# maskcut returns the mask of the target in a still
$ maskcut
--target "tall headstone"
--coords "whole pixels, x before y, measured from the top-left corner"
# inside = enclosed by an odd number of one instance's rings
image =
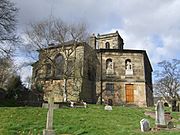
[[[150,131],[150,125],[148,120],[147,119],[143,119],[140,121],[141,131],[144,132]]]
[[[48,98],[48,109],[47,118],[46,125],[46,129],[43,130],[43,135],[55,135],[55,131],[53,129],[53,116],[54,102],[54,98],[51,94]]]
[[[173,112],[176,111],[176,100],[174,98],[172,101],[172,110]]]
[[[164,113],[164,106],[163,102],[159,100],[157,103],[156,110],[156,117],[155,121],[156,119],[155,123],[157,127],[165,127],[166,125]]]
[[[178,101],[177,104],[177,111],[180,112],[180,101]]]

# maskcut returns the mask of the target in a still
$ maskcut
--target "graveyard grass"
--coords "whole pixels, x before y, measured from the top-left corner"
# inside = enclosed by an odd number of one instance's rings
[[[147,118],[150,122],[150,126],[154,128],[154,122],[155,120],[149,117],[144,115],[144,111],[148,108],[124,107],[113,107],[113,111],[105,111],[104,106],[98,105],[89,105],[88,108],[68,108],[58,109],[54,110],[54,123],[53,123],[55,131],[57,135],[61,134],[84,135],[137,135],[141,134],[152,135],[179,135],[179,131],[162,131],[154,132],[152,131],[144,133],[140,132],[140,123],[139,123],[142,118]],[[47,109],[40,108],[34,107],[0,107],[0,135],[38,135],[42,135],[42,130],[45,128],[46,122]],[[173,115],[177,120],[180,115],[179,113],[173,113]]]

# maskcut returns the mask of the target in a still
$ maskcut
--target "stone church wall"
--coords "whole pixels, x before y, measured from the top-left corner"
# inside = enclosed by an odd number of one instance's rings
[[[144,53],[129,52],[108,52],[104,52],[103,51],[101,55],[99,52],[98,57],[100,61],[102,55],[102,67],[98,67],[103,69],[102,70],[102,82],[103,87],[102,88],[104,101],[108,103],[108,99],[112,100],[114,104],[126,104],[126,92],[125,85],[127,84],[131,84],[133,85],[134,95],[134,100],[133,104],[135,104],[139,106],[147,106],[147,101],[146,96],[147,94],[145,80],[144,55],[142,54]],[[106,70],[106,60],[111,58],[114,65],[113,67],[114,73],[111,75],[107,75]],[[126,74],[126,65],[125,61],[128,59],[132,60],[131,61],[133,73],[132,71],[132,74]],[[114,85],[114,93],[112,94],[106,92],[106,83],[113,83]],[[100,84],[100,78],[96,85],[97,93],[100,93],[101,89]]]

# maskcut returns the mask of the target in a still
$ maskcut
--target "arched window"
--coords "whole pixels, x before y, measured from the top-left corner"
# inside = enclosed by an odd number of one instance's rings
[[[125,74],[128,75],[133,75],[133,71],[132,64],[130,59],[127,59],[125,62]]]
[[[55,76],[57,77],[61,77],[59,76],[63,75],[64,69],[64,57],[60,54],[58,54],[55,58],[54,60],[55,62],[54,66],[55,64]]]
[[[112,68],[112,59],[107,59],[106,62],[106,69],[110,68],[111,70]]]
[[[126,71],[127,70],[132,70],[132,66],[130,58],[129,60],[128,58],[125,62]]]
[[[110,49],[110,43],[108,42],[105,43],[105,48],[108,49]]]
[[[114,69],[113,65],[114,67],[112,60],[113,59],[107,59],[106,62],[106,74],[111,75],[109,74],[114,74]]]

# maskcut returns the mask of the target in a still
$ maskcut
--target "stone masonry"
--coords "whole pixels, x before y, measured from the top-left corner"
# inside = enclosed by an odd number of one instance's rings
[[[102,101],[106,104],[121,105],[131,104],[139,106],[153,106],[152,74],[152,68],[148,57],[145,50],[138,50],[124,49],[124,43],[121,37],[118,32],[106,34],[100,35],[99,33],[96,37],[94,33],[90,38],[89,43],[79,43],[75,50],[71,55],[71,59],[73,60],[73,64],[75,65],[73,69],[73,75],[69,78],[67,83],[69,95],[67,100],[81,100],[85,101],[89,103],[94,103]],[[49,78],[45,75],[47,68],[46,63],[47,61],[42,57],[44,53],[40,51],[39,61],[33,64],[33,83],[34,89],[38,82],[42,85],[44,91],[48,90],[53,90],[56,96],[54,98],[56,102],[62,102],[62,95],[63,81],[62,76],[58,78],[53,75],[54,71],[52,65]],[[55,59],[57,54],[62,54],[62,45],[56,45],[55,47],[51,47],[47,48],[48,54],[53,59]],[[73,46],[73,44],[67,43],[67,47]],[[46,95],[43,99],[47,100]],[[81,66],[78,64],[81,63]]]

